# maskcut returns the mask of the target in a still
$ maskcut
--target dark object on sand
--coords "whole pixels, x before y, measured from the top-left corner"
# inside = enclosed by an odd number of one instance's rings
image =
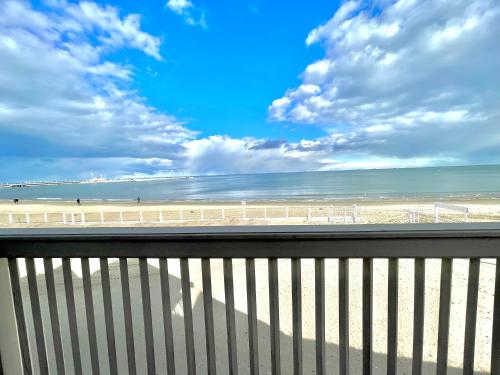
[[[16,205],[17,204],[19,203],[19,199],[15,198],[17,199],[13,199],[13,201]]]
[[[77,198],[76,201],[79,206],[81,203],[80,198]]]
[[[140,204],[141,198],[139,197],[137,197],[137,204]]]

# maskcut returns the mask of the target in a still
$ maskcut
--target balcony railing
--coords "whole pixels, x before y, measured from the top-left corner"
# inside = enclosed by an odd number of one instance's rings
[[[336,227],[314,226],[148,228],[28,229],[0,231],[0,374],[130,374],[197,373],[301,374],[313,369],[318,374],[334,373],[393,374],[411,371],[415,375],[432,372],[473,374],[477,353],[478,300],[481,261],[488,258],[493,269],[494,296],[491,308],[492,323],[488,350],[478,355],[488,357],[490,374],[500,374],[500,224],[467,224],[347,226]],[[463,338],[463,362],[460,368],[448,365],[453,266],[459,259],[468,259]],[[424,331],[427,299],[426,266],[431,258],[440,260],[439,299],[435,365],[424,362]],[[400,355],[398,345],[405,339],[398,330],[401,326],[400,304],[409,302],[402,299],[400,259],[413,259],[412,346],[409,358]],[[360,367],[352,364],[357,354],[350,341],[355,333],[350,331],[357,312],[353,307],[352,262],[361,262],[360,308],[361,324]],[[383,328],[387,346],[383,356],[374,350],[374,330],[381,331],[374,321],[374,308],[384,305],[386,324]],[[190,267],[201,259],[202,314],[193,306]],[[386,300],[382,303],[374,291],[374,276],[379,278],[380,267],[373,265],[381,259],[387,260]],[[304,300],[304,264],[313,258],[313,298]],[[338,346],[330,347],[331,326],[327,325],[326,314],[332,311],[331,300],[334,304]],[[180,261],[179,291],[175,289],[169,267],[176,257]],[[325,280],[331,278],[330,262],[335,265],[335,298],[331,299]],[[119,294],[115,289],[109,258],[118,258]],[[235,259],[243,259],[244,288],[234,280],[242,275],[233,272]],[[218,276],[223,279],[223,305],[212,294]],[[137,261],[140,291],[135,291],[129,265]],[[98,258],[100,281],[98,285],[90,267],[93,258]],[[81,265],[81,281],[71,272],[74,259]],[[306,338],[302,328],[313,322],[314,338]],[[265,273],[267,294],[263,300],[258,287]],[[244,313],[234,304],[243,294],[247,299]],[[313,305],[314,319],[309,323],[302,313]],[[280,321],[291,320],[291,334],[284,333]],[[269,307],[268,322],[258,318],[260,309]],[[213,262],[222,261],[222,276],[213,272]],[[281,261],[289,266],[289,276],[284,282]],[[62,258],[62,276],[54,266],[56,258]],[[148,266],[150,259],[158,259],[158,272]],[[287,312],[279,308],[290,302],[290,316],[283,318]],[[183,349],[179,350],[178,337],[183,329]],[[43,258],[43,272],[37,272],[36,263]],[[286,301],[285,284],[290,285],[290,301]],[[268,264],[256,273],[256,262]],[[176,310],[177,299],[182,303],[182,314]],[[26,264],[26,277],[22,274],[21,263]],[[220,324],[224,326],[221,350]]]

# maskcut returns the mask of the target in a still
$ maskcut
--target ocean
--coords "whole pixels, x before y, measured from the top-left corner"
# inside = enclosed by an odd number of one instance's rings
[[[500,198],[500,165],[484,166],[444,167],[318,172],[201,176],[188,178],[100,183],[72,184],[49,186],[19,187],[0,188],[0,200],[10,200],[16,198],[23,200],[74,200],[78,198],[85,200],[133,200],[140,196],[142,201],[177,201],[196,200],[200,201],[281,200],[337,200],[346,199],[367,200],[379,199],[470,198]]]

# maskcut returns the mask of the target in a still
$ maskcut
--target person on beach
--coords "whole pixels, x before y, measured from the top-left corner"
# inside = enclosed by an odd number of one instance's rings
[[[19,202],[19,199],[15,198],[14,200],[13,198],[13,202],[16,204],[20,203]]]
[[[77,205],[79,205],[81,204],[80,198],[78,198],[76,199]]]
[[[137,204],[140,204],[141,198],[139,197],[137,197]]]

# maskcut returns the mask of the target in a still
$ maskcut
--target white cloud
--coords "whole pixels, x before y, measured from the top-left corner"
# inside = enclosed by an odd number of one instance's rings
[[[273,101],[269,108],[269,117],[274,120],[306,123],[321,126],[326,136],[289,143],[285,140],[209,135],[201,138],[182,121],[147,104],[146,100],[130,88],[134,80],[134,65],[109,60],[107,54],[116,49],[134,48],[160,61],[160,39],[142,30],[139,15],[123,15],[118,9],[86,1],[77,3],[54,0],[39,11],[23,0],[0,0],[0,177],[5,180],[73,178],[124,176],[237,173],[422,166],[476,162],[500,162],[500,92],[500,76],[495,74],[500,61],[496,37],[500,30],[500,3],[486,0],[450,0],[414,2],[396,1],[373,15],[358,1],[349,2],[328,22],[312,31],[307,40],[308,44],[321,42],[326,50],[324,58],[306,66],[299,85],[286,91],[284,96]],[[188,1],[171,1],[171,10],[185,17],[194,16],[197,7]]]
[[[204,28],[208,27],[206,20],[206,11],[203,9],[195,5],[189,0],[168,0],[166,7],[175,13],[181,16],[187,24],[194,26],[200,26]]]
[[[188,10],[188,9],[193,7],[193,4],[188,0],[169,0],[167,3],[167,7],[173,11],[178,14],[181,14]]]
[[[182,143],[193,138],[197,134],[186,128],[182,122],[149,106],[137,93],[129,89],[129,83],[133,77],[133,66],[107,61],[106,54],[110,48],[137,48],[155,58],[159,58],[159,39],[140,30],[137,15],[121,16],[115,8],[88,2],[72,3],[61,2],[52,4],[48,11],[43,13],[32,8],[28,2],[8,0],[0,3],[0,142],[2,159],[23,154],[27,157],[72,159],[85,158],[92,160],[108,158],[110,164],[119,159],[134,165],[139,165],[136,159],[144,159],[144,165],[152,166],[154,160],[172,160],[183,151]]]
[[[499,148],[500,124],[500,76],[497,72],[500,65],[500,50],[497,45],[500,32],[500,2],[493,0],[427,0],[417,1],[400,0],[367,3],[359,1],[346,1],[329,21],[311,31],[306,40],[307,46],[319,42],[326,50],[324,58],[308,65],[301,76],[301,86],[287,90],[284,96],[273,101],[269,108],[269,118],[273,121],[289,121],[320,126],[333,134],[342,135],[346,146],[372,154],[396,157],[427,157],[437,153],[468,162],[498,161],[497,153],[491,151]],[[308,92],[303,87],[315,87]]]

